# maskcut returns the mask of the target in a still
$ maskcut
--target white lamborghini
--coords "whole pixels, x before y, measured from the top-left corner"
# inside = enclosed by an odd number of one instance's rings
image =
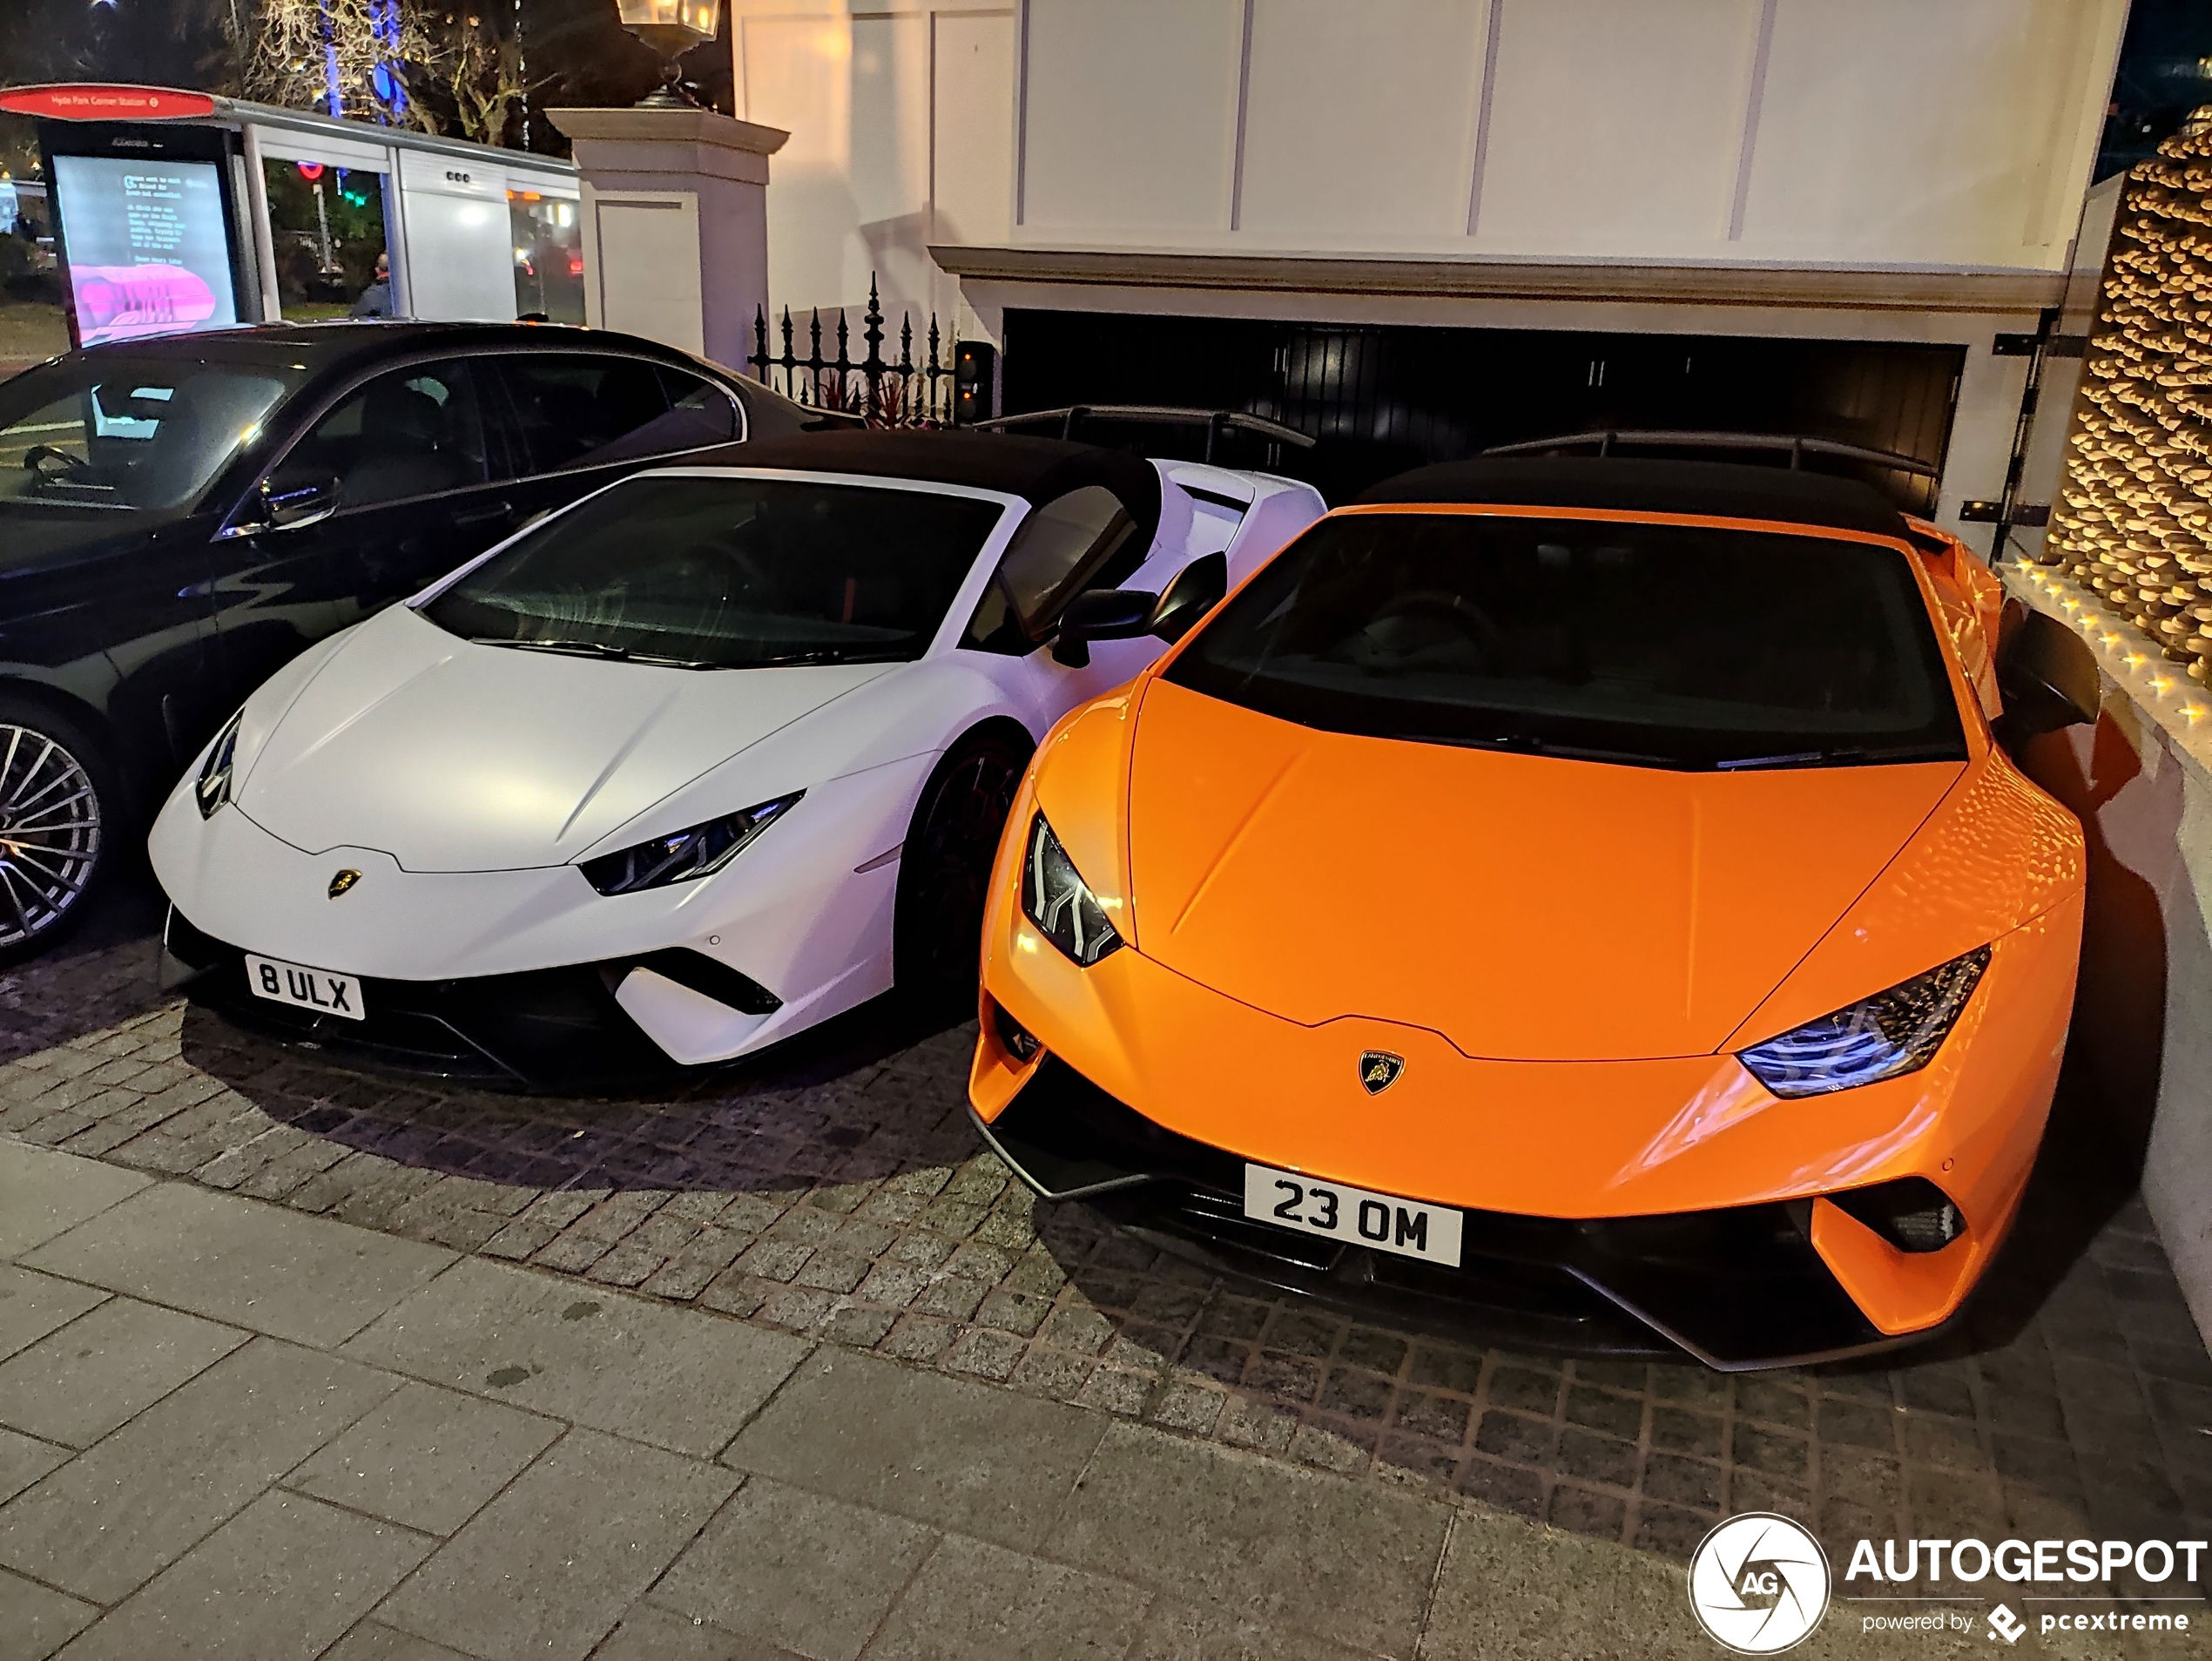
[[[237,1017],[287,1037],[439,1073],[559,1087],[738,1058],[899,985],[972,1008],[985,878],[1015,788],[1034,745],[1064,712],[1130,677],[1325,508],[1312,488],[1279,478],[1031,437],[848,432],[752,445],[736,465],[691,465],[631,476],[508,540],[420,595],[310,649],[257,690],[178,785],[152,831],[152,861],[170,901],[168,973]]]

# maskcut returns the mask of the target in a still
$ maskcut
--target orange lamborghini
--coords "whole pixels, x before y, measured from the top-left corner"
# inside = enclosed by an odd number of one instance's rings
[[[2001,746],[2094,714],[2094,665],[2063,626],[2015,607],[1998,646],[2002,588],[1966,548],[1856,483],[1762,467],[1608,459],[1459,463],[1406,474],[1301,534],[1132,683],[1072,712],[1040,746],[1013,810],[992,877],[971,1109],[987,1139],[1041,1196],[1092,1202],[1162,1245],[1274,1286],[1406,1321],[1589,1353],[1686,1353],[1729,1370],[1833,1357],[1919,1339],[1955,1314],[2006,1233],[2036,1155],[2066,1036],[2083,915],[2080,827],[2020,772]],[[1132,633],[1149,626],[1141,596],[1079,600],[1069,629]]]

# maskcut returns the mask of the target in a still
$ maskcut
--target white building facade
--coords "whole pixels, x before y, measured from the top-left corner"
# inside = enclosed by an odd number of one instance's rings
[[[1092,314],[1109,352],[1144,317],[1246,319],[1345,330],[1441,329],[1945,346],[1927,373],[1949,383],[1938,517],[2004,490],[2028,359],[1999,353],[1998,336],[2031,334],[2063,298],[2127,9],[2126,0],[1023,0],[995,8],[884,0],[732,0],[740,116],[792,132],[768,192],[771,299],[780,307],[859,306],[878,274],[887,313],[930,314],[1005,344],[1009,388],[1025,379],[1023,319]],[[1454,395],[1511,400],[1501,385]]]

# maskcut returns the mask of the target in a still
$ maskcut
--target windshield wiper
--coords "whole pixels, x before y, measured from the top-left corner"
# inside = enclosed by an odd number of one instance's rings
[[[1797,766],[1811,766],[1870,763],[1891,763],[1914,760],[1963,760],[1957,746],[1941,742],[1883,747],[1848,746],[1718,760],[1713,764],[1716,770],[1728,771]]]
[[[712,662],[640,652],[605,642],[585,640],[523,640],[503,637],[469,636],[470,643],[563,655],[570,655],[691,670],[710,670],[725,666]]]

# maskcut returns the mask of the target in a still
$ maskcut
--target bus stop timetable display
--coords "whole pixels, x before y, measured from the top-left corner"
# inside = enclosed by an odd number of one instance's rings
[[[55,190],[81,345],[232,324],[239,321],[218,168],[209,162],[63,155],[53,157]]]

